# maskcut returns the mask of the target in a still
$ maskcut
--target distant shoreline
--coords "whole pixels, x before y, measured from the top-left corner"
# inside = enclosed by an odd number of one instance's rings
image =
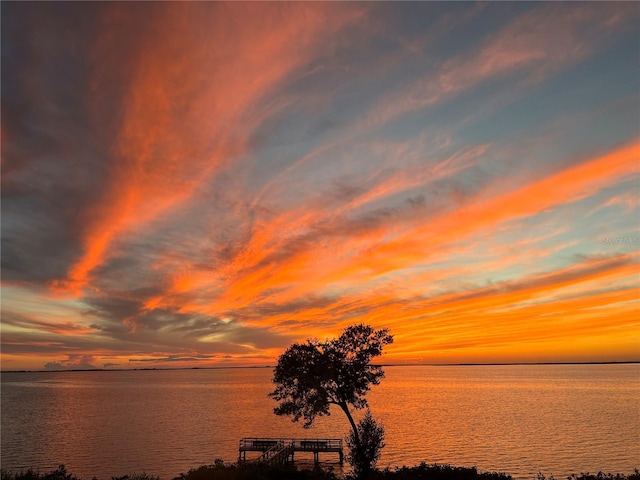
[[[168,371],[191,370],[212,370],[235,369],[271,369],[276,368],[272,365],[236,366],[228,365],[226,366],[194,367],[157,367],[135,368],[103,368],[83,369],[37,370],[4,370],[0,371],[0,375],[7,373],[55,373],[78,372],[110,372],[133,371]],[[640,364],[640,360],[631,360],[627,361],[559,362],[516,362],[494,363],[420,363],[382,364],[374,365],[382,367],[424,367],[491,366],[529,366],[552,365],[611,365],[634,364]]]

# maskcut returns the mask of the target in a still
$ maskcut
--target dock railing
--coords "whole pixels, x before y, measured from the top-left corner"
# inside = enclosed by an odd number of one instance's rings
[[[342,450],[342,439],[318,438],[305,438],[301,439],[291,439],[292,442],[296,451],[335,451]]]
[[[263,438],[242,438],[239,443],[239,451],[264,451],[268,450],[273,447],[282,444],[286,441],[285,439]]]

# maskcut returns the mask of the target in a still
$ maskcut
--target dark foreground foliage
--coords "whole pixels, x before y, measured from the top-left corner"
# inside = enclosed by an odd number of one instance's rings
[[[424,461],[419,466],[411,467],[404,466],[400,468],[390,469],[388,468],[384,470],[375,472],[370,476],[371,480],[512,480],[512,476],[502,473],[494,473],[480,472],[474,467],[457,467],[444,464],[427,465]]]
[[[235,465],[230,464],[226,465],[221,461],[217,461],[214,465],[200,467],[179,475],[173,480],[337,480],[336,476],[330,471],[316,470],[297,470],[295,466],[283,465],[276,465],[270,466],[259,464]],[[61,465],[58,469],[44,474],[31,469],[17,473],[2,469],[1,480],[82,480],[74,475],[67,472],[65,466]],[[143,473],[110,478],[112,480],[160,480],[159,478]]]
[[[67,471],[64,465],[60,465],[57,469],[47,473],[41,473],[32,469],[24,471],[18,473],[9,471],[4,469],[1,470],[1,480],[80,480],[79,478]],[[112,480],[160,480],[159,477],[148,475],[145,473],[139,474],[127,475],[119,477],[112,477]],[[92,480],[96,480],[95,476]]]
[[[219,460],[213,465],[203,466],[180,475],[172,480],[338,480],[333,471],[313,470],[297,470],[295,466],[279,465],[269,466],[257,464],[238,465],[234,464],[225,464]],[[475,467],[468,468],[445,465],[429,465],[423,463],[418,466],[379,470],[371,471],[370,480],[511,480],[512,476],[502,473],[479,472]],[[57,469],[45,474],[32,470],[16,473],[5,470],[1,471],[1,480],[79,480],[75,475],[68,473],[63,464]],[[607,474],[600,472],[596,474],[584,473],[569,476],[566,480],[640,480],[640,471],[636,469],[631,475],[617,474]],[[160,480],[159,477],[151,476],[143,473],[110,478],[113,480]],[[540,472],[536,480],[555,480],[553,476],[546,477]]]
[[[633,473],[627,476],[619,473],[614,475],[609,473],[598,472],[597,474],[583,473],[579,475],[573,474],[567,477],[567,480],[640,480],[640,471],[636,468]],[[539,472],[536,480],[555,480],[552,474],[548,479],[543,473]]]
[[[331,472],[327,472],[319,469],[313,470],[298,470],[292,465],[272,465],[270,466],[262,464],[224,464],[220,461],[216,461],[215,465],[205,466],[190,470],[187,474],[182,474],[173,480],[336,480],[337,477]]]

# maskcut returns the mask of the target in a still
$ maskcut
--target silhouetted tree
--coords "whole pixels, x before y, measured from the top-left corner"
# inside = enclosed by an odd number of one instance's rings
[[[377,385],[384,376],[383,368],[369,364],[371,359],[381,355],[384,346],[393,343],[393,338],[387,329],[374,330],[371,326],[360,324],[347,327],[339,338],[323,342],[308,340],[304,343],[291,345],[279,358],[274,373],[273,381],[276,385],[275,390],[268,395],[281,404],[273,410],[278,415],[292,415],[294,421],[304,418],[304,428],[310,427],[317,416],[330,415],[330,405],[337,405],[346,414],[352,429],[353,443],[357,451],[363,452],[358,458],[365,458],[358,428],[354,421],[350,408],[361,409],[368,405],[365,396],[371,385]]]

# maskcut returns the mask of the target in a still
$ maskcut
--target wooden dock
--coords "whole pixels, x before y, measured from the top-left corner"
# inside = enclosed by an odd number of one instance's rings
[[[244,438],[239,441],[239,461],[246,461],[246,452],[261,452],[261,456],[252,461],[269,464],[294,462],[294,452],[313,452],[315,464],[319,462],[319,453],[334,452],[339,454],[340,463],[343,463],[343,444],[342,439],[322,438]]]

